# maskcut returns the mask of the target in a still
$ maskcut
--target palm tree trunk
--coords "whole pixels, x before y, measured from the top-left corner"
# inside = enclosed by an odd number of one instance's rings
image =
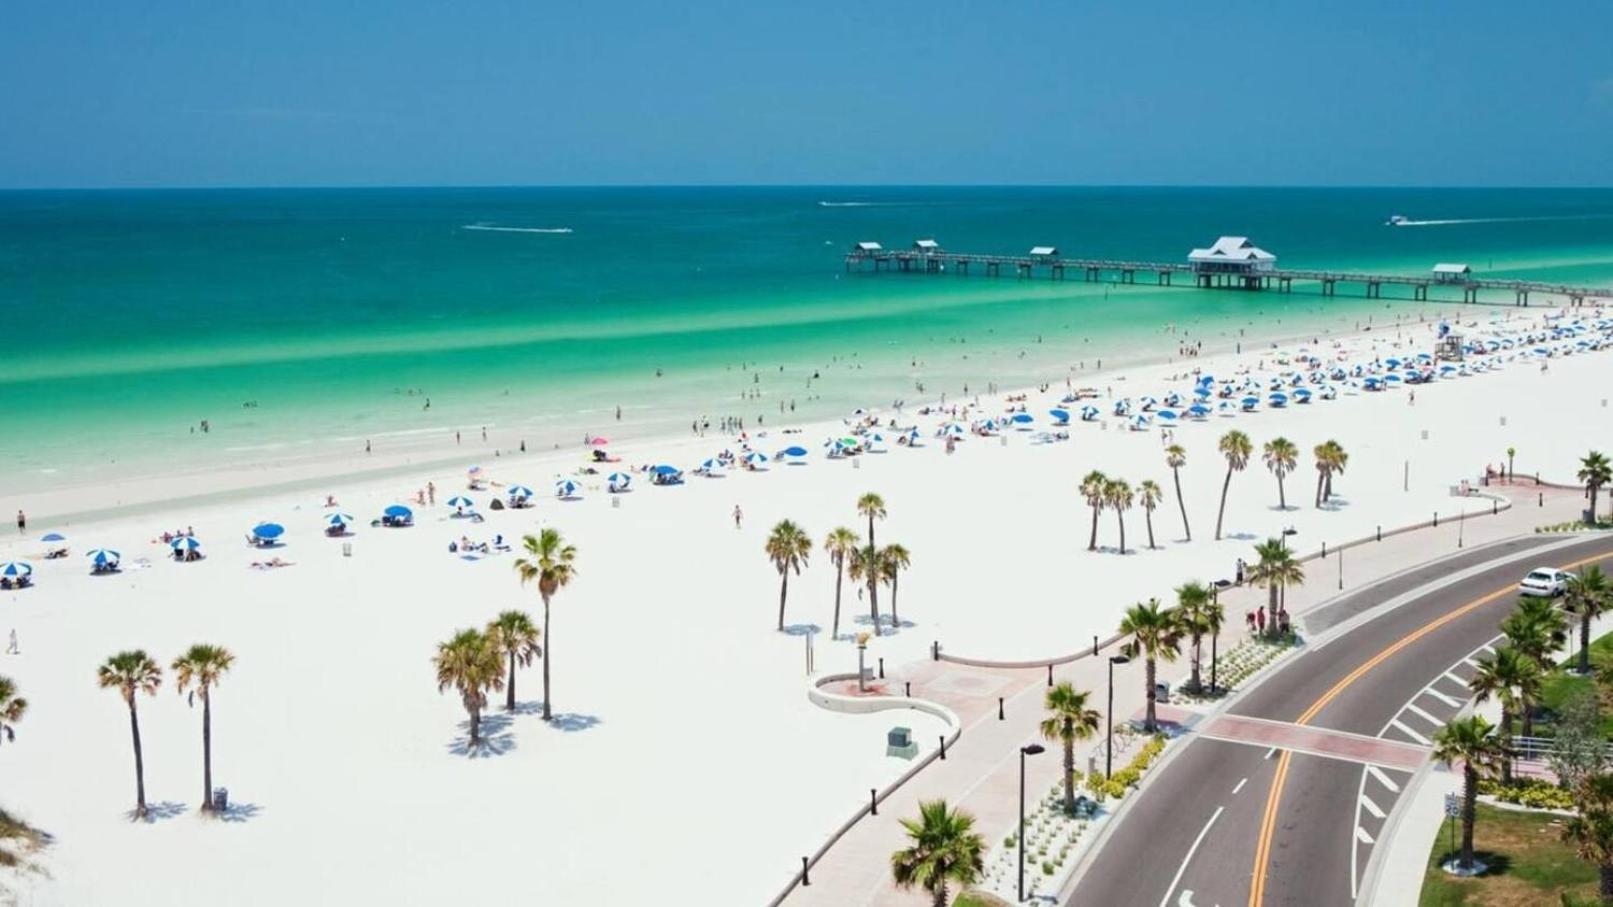
[[[1503,704],[1501,710],[1499,734],[1499,739],[1502,744],[1504,752],[1501,762],[1501,780],[1503,784],[1510,784],[1512,780],[1512,717],[1508,708]]]
[[[949,896],[948,886],[943,876],[934,894],[934,898],[932,907],[947,907],[947,903]]]
[[[1325,477],[1325,472],[1318,471],[1314,507],[1318,509],[1321,507],[1323,500],[1323,492]]]
[[[1074,735],[1073,721],[1066,720],[1065,727],[1063,754],[1064,807],[1067,814],[1074,815],[1075,809],[1074,783],[1073,779],[1075,762],[1074,757]]]
[[[1196,693],[1202,689],[1201,668],[1202,646],[1202,636],[1195,633],[1192,640],[1193,650],[1191,669],[1190,686]]]
[[[135,813],[135,818],[145,818],[147,810],[143,774],[143,755],[137,713],[132,692],[128,697],[137,786],[137,805]]]
[[[838,622],[840,616],[844,558],[838,555],[835,560],[837,569],[834,610],[831,640],[838,639]]]
[[[469,701],[467,696],[466,706],[469,717],[469,729],[470,733],[469,746],[473,748],[477,747],[480,743],[480,710]]]
[[[1599,866],[1599,892],[1601,900],[1605,903],[1613,901],[1613,863],[1604,863]]]
[[[1590,486],[1589,524],[1594,525],[1596,520],[1598,489],[1596,486]]]
[[[897,610],[897,601],[899,574],[899,569],[893,569],[890,581],[892,590],[891,597],[891,609],[893,626],[899,626],[900,623]]]
[[[780,571],[781,575],[781,585],[779,602],[778,621],[777,630],[782,632],[784,628],[784,620],[787,591],[788,569],[786,568]]]
[[[869,599],[874,632],[876,636],[882,635],[880,625],[877,603],[877,567],[871,574],[868,580]]]
[[[1119,530],[1119,538],[1120,554],[1125,554],[1125,537],[1123,517],[1123,513],[1119,508],[1115,508]]]
[[[1182,494],[1178,470],[1173,468],[1173,479],[1187,542],[1191,540],[1191,532]]]
[[[1145,521],[1149,543],[1150,550],[1156,549],[1151,521],[1151,509],[1145,509]]]
[[[548,595],[543,595],[544,611],[544,623],[542,636],[543,642],[543,652],[542,656],[543,666],[543,720],[550,721],[552,716],[551,706],[550,665],[552,654],[552,639],[550,627],[550,600]]]
[[[1580,647],[1578,671],[1583,675],[1588,675],[1590,671],[1590,663],[1588,650],[1591,616],[1589,612],[1590,602],[1585,602],[1582,606],[1583,613],[1580,622]]]
[[[1283,476],[1279,473],[1277,476],[1277,483],[1279,487],[1279,508],[1282,512],[1286,510],[1286,503],[1284,481]]]
[[[1213,695],[1217,687],[1218,641],[1219,631],[1218,628],[1216,632],[1212,637],[1211,689]]]
[[[509,668],[506,694],[506,711],[513,711],[516,706],[516,682],[515,678],[516,666],[516,653],[512,650],[509,654]]]
[[[1327,473],[1324,489],[1323,498],[1324,503],[1329,502],[1332,494],[1332,482],[1333,474],[1331,470]]]
[[[201,808],[202,812],[212,812],[211,738],[210,705],[210,692],[204,687],[201,694],[203,705],[203,728],[204,794]]]
[[[1278,596],[1279,584],[1273,580],[1268,582],[1268,633],[1272,636],[1278,635],[1278,613],[1279,609]]]
[[[1096,540],[1099,509],[1097,506],[1093,506],[1092,511],[1091,531],[1090,533],[1088,551],[1096,551]]]
[[[869,543],[870,547],[874,547],[876,545],[875,538],[874,517],[873,513],[868,514],[869,536]]]
[[[1224,482],[1220,502],[1216,527],[1215,537],[1216,541],[1221,539],[1224,516],[1224,510],[1231,479],[1234,471],[1229,467]]]
[[[1156,663],[1154,658],[1148,657],[1145,662],[1146,702],[1146,713],[1145,728],[1150,734],[1157,730],[1156,715]]]
[[[1464,764],[1464,796],[1462,818],[1461,852],[1459,866],[1465,869],[1471,868],[1473,861],[1473,840],[1476,817],[1476,797],[1477,773],[1470,764]]]

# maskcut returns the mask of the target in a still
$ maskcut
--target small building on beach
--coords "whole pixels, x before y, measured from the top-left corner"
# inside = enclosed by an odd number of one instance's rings
[[[1471,267],[1462,263],[1437,263],[1432,270],[1436,283],[1464,283],[1471,277],[1472,271]]]
[[[943,251],[937,241],[933,239],[919,239],[914,241],[913,246],[913,252],[922,255],[940,255]]]
[[[1039,261],[1045,261],[1055,259],[1059,256],[1057,248],[1052,246],[1037,246],[1032,248],[1028,254],[1031,259]]]

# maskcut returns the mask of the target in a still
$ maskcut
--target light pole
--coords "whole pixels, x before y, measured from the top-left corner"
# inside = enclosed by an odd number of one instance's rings
[[[1108,707],[1106,711],[1106,764],[1105,778],[1106,782],[1112,775],[1113,717],[1114,667],[1118,664],[1125,664],[1130,661],[1130,657],[1122,654],[1109,657],[1108,680]]]
[[[1026,822],[1025,817],[1025,757],[1042,753],[1046,750],[1041,744],[1033,743],[1020,747],[1019,804],[1019,822],[1017,831],[1018,847],[1018,902],[1024,902],[1024,867]]]
[[[859,664],[858,679],[859,692],[866,692],[866,674],[864,664],[864,659],[867,643],[870,635],[865,631],[858,634],[856,638],[857,643]]]

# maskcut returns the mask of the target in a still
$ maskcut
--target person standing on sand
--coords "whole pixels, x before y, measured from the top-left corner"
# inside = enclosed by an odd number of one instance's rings
[[[742,511],[739,505],[736,504],[733,511],[733,518],[736,530],[741,529],[742,517]]]
[[[433,482],[428,481],[427,489],[428,501],[430,505],[435,506],[435,486]]]
[[[20,655],[20,649],[16,629],[12,628],[9,634],[9,644],[7,650],[7,654],[16,655]]]
[[[26,533],[26,517],[23,511],[19,508],[16,521],[19,533],[19,534]]]

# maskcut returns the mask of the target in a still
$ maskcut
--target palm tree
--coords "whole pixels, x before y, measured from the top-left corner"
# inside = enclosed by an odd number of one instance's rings
[[[0,676],[0,742],[15,740],[15,726],[22,718],[27,711],[28,703],[25,699],[17,695],[17,687],[11,678]]]
[[[485,634],[491,647],[507,659],[507,678],[505,683],[506,701],[505,707],[508,712],[516,709],[516,665],[529,666],[535,658],[541,657],[542,650],[539,644],[540,632],[526,613],[518,610],[507,610],[500,613],[496,619],[488,624]]]
[[[1540,692],[1543,679],[1539,666],[1532,659],[1510,646],[1503,646],[1497,648],[1492,656],[1480,659],[1478,669],[1469,682],[1469,688],[1475,695],[1477,702],[1483,703],[1494,697],[1499,701],[1501,708],[1499,736],[1504,752],[1511,753],[1512,722],[1515,717],[1529,712]],[[1511,780],[1511,758],[1506,758],[1501,763],[1502,780],[1508,784]]]
[[[1217,691],[1218,642],[1219,634],[1224,626],[1225,616],[1225,607],[1219,603],[1218,596],[1212,592],[1211,599],[1202,609],[1203,621],[1205,632],[1209,634],[1211,639],[1211,682],[1210,687],[1212,695]]]
[[[1080,492],[1086,500],[1088,506],[1092,508],[1092,519],[1088,550],[1096,551],[1096,542],[1098,517],[1105,504],[1105,490],[1109,480],[1105,474],[1098,470],[1093,470],[1084,477],[1080,485]]]
[[[119,691],[128,707],[133,745],[137,786],[137,804],[133,816],[139,820],[147,815],[143,774],[143,758],[136,703],[136,694],[142,692],[153,697],[161,686],[161,667],[142,650],[128,650],[110,657],[98,670],[98,685],[102,688],[114,688]]]
[[[1221,538],[1226,500],[1233,474],[1245,468],[1252,453],[1252,443],[1246,434],[1237,430],[1230,430],[1218,441],[1218,449],[1227,460],[1228,469],[1223,486],[1218,514],[1215,536],[1216,541]]]
[[[1581,859],[1595,863],[1599,870],[1599,894],[1603,904],[1613,902],[1613,775],[1603,773],[1586,777],[1577,788],[1575,798],[1578,808],[1578,814],[1566,822],[1561,833],[1563,842],[1574,844]]]
[[[498,690],[503,688],[503,666],[501,654],[492,644],[488,636],[474,629],[459,630],[450,640],[439,644],[437,655],[432,659],[436,669],[439,693],[451,687],[458,690],[469,718],[469,748],[473,750],[481,744],[480,729],[481,712],[487,705],[487,690]]]
[[[886,518],[886,507],[882,497],[878,493],[868,492],[859,497],[856,504],[859,514],[867,516],[869,533],[868,543],[870,547],[876,546],[875,533],[875,520]],[[871,610],[875,617],[875,633],[879,634],[877,599],[878,584],[877,576],[871,576],[868,588]]]
[[[777,629],[783,632],[788,580],[792,568],[798,576],[809,559],[812,543],[807,533],[787,518],[774,526],[763,548],[781,577],[778,619]]]
[[[194,685],[195,689],[193,697],[199,697],[203,705],[202,724],[204,787],[201,811],[212,812],[211,733],[210,701],[212,689],[233,666],[234,656],[229,650],[221,646],[197,643],[172,662],[177,692],[183,695]]]
[[[850,556],[847,571],[853,581],[865,583],[868,587],[873,588],[883,581],[885,566],[879,550],[870,544],[854,549]],[[876,604],[870,596],[871,619],[876,637],[880,633],[880,621]]]
[[[1589,523],[1594,525],[1596,518],[1598,491],[1613,480],[1613,466],[1605,455],[1592,449],[1581,461],[1581,465],[1576,477],[1585,485],[1590,504],[1588,511]]]
[[[1157,483],[1151,480],[1143,480],[1138,487],[1138,500],[1145,512],[1145,518],[1150,550],[1155,549],[1154,535],[1152,530],[1151,515],[1158,505],[1162,496],[1162,492]]]
[[[898,626],[897,598],[899,573],[910,567],[911,557],[910,551],[901,545],[892,543],[881,549],[881,571],[884,582],[890,586],[891,594],[891,610],[893,626]]]
[[[1303,569],[1281,539],[1273,538],[1254,546],[1258,560],[1250,569],[1248,576],[1252,583],[1265,584],[1268,589],[1268,632],[1274,636],[1278,633],[1279,599],[1280,592],[1290,586],[1301,585],[1304,579]]]
[[[1176,588],[1177,602],[1176,613],[1180,622],[1182,631],[1189,638],[1190,668],[1189,688],[1196,693],[1202,690],[1201,662],[1203,637],[1211,630],[1208,612],[1211,600],[1211,591],[1209,587],[1196,581],[1191,581]]]
[[[954,881],[963,886],[973,884],[982,875],[985,843],[981,835],[973,831],[974,817],[966,812],[950,809],[944,799],[920,803],[920,820],[900,820],[911,842],[910,846],[891,855],[892,876],[898,888],[908,889],[917,884],[932,896],[934,907],[947,907],[949,883]]]
[[[840,527],[831,531],[822,544],[836,570],[835,600],[831,639],[838,639],[838,623],[841,607],[842,584],[847,558],[859,545],[860,540],[855,532],[845,527]]]
[[[1099,728],[1100,718],[1098,711],[1088,706],[1089,692],[1075,690],[1070,682],[1062,682],[1046,691],[1043,707],[1049,712],[1039,726],[1042,735],[1047,741],[1061,743],[1063,747],[1064,805],[1066,813],[1073,815],[1075,811],[1074,774],[1075,768],[1074,747],[1076,742],[1091,739]]]
[[[1186,464],[1186,450],[1180,445],[1172,444],[1166,448],[1167,465],[1171,469],[1180,511],[1187,541],[1191,541],[1191,532],[1180,485],[1179,469]]]
[[[1156,600],[1133,605],[1125,614],[1119,628],[1119,632],[1132,638],[1122,647],[1122,653],[1132,658],[1145,658],[1145,679],[1147,700],[1145,730],[1150,733],[1157,731],[1156,708],[1156,663],[1160,660],[1174,662],[1180,650],[1180,624],[1169,610],[1162,610]]]
[[[1534,662],[1542,674],[1549,674],[1554,667],[1553,655],[1566,641],[1566,621],[1563,614],[1548,599],[1526,598],[1521,600],[1515,610],[1501,624],[1502,633],[1507,637],[1509,645]],[[1533,736],[1533,708],[1522,710],[1523,736]]]
[[[1125,480],[1116,478],[1106,481],[1104,488],[1104,497],[1106,505],[1116,513],[1119,530],[1119,553],[1123,555],[1125,550],[1124,512],[1133,505],[1134,494],[1129,484]]]
[[[1497,763],[1504,759],[1505,755],[1493,734],[1494,728],[1483,716],[1475,715],[1454,720],[1436,733],[1433,758],[1449,767],[1458,761],[1463,764],[1464,787],[1462,809],[1462,841],[1458,866],[1469,871],[1473,865],[1473,837],[1476,818],[1476,800],[1478,783],[1481,777],[1495,774]]]
[[[1566,584],[1565,601],[1565,610],[1578,616],[1580,627],[1580,647],[1578,663],[1578,673],[1588,676],[1591,672],[1589,652],[1591,620],[1610,610],[1610,588],[1607,577],[1598,565],[1589,565],[1571,577]]]
[[[566,543],[558,529],[544,527],[537,536],[526,535],[523,539],[523,549],[527,556],[518,558],[514,565],[523,585],[535,581],[543,604],[543,625],[541,631],[545,651],[542,657],[543,667],[543,720],[552,720],[552,703],[550,669],[552,658],[552,642],[550,605],[554,594],[569,584],[577,576],[575,547]]]
[[[1322,500],[1324,504],[1330,500],[1332,493],[1332,483],[1334,475],[1342,475],[1345,471],[1349,458],[1348,454],[1336,440],[1328,440],[1324,445],[1329,468],[1324,477],[1324,486],[1322,492]]]
[[[1266,443],[1263,449],[1263,461],[1276,478],[1279,489],[1279,510],[1286,510],[1286,502],[1284,482],[1285,477],[1292,472],[1297,463],[1298,449],[1292,442],[1283,437],[1277,437]]]

